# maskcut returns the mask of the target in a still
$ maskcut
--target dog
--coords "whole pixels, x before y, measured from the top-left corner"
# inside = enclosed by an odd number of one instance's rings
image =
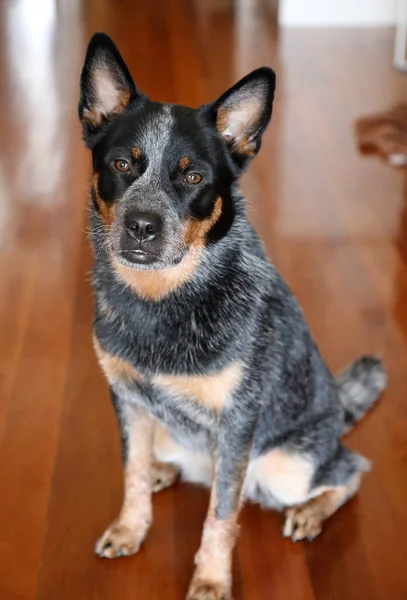
[[[263,247],[246,214],[246,203],[238,187],[241,174],[260,149],[262,136],[271,118],[276,76],[267,66],[254,70],[216,100],[197,109],[151,101],[136,85],[114,42],[104,33],[96,33],[90,41],[81,75],[79,113],[84,139],[93,156],[90,216],[90,233],[94,252],[93,281],[95,310],[93,327],[95,352],[108,382],[121,433],[126,494],[120,514],[97,542],[95,552],[106,559],[137,553],[152,522],[151,495],[173,484],[179,478],[211,487],[209,506],[187,599],[192,600],[223,600],[231,598],[231,558],[237,535],[239,510],[245,499],[285,513],[283,535],[296,540],[311,539],[320,533],[323,522],[356,493],[368,461],[344,447],[339,439],[373,405],[387,382],[384,367],[376,357],[361,357],[335,380],[320,355],[299,306],[282,277],[266,257]]]

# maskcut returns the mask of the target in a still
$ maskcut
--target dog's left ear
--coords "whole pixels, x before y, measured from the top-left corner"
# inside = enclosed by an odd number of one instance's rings
[[[208,107],[214,120],[218,132],[231,151],[233,157],[240,163],[245,163],[244,159],[255,156],[260,149],[262,136],[271,118],[276,79],[274,71],[267,67],[261,67],[247,75],[226,92],[215,102]]]
[[[125,63],[112,39],[106,33],[95,33],[89,43],[81,76],[80,87],[79,117],[82,123],[85,141],[89,147],[93,145],[98,133],[102,130],[104,124],[111,121],[126,110],[133,101],[146,98],[138,90]]]

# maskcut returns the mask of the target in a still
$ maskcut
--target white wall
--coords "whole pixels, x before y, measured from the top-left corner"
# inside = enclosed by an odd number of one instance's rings
[[[333,26],[381,26],[394,25],[396,20],[396,14],[397,0],[280,0],[279,13],[279,23],[284,26],[300,26],[304,27]]]

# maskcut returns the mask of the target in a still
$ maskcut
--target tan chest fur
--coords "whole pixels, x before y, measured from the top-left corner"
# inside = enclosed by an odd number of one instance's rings
[[[218,373],[207,375],[156,375],[153,379],[153,383],[165,389],[170,393],[175,394],[182,398],[195,400],[211,409],[220,410],[228,403],[234,391],[238,386],[242,378],[243,366],[239,363],[234,363]]]
[[[113,384],[123,380],[134,380],[138,381],[141,379],[141,375],[127,362],[115,356],[108,353],[102,349],[96,337],[94,335],[93,342],[95,352],[102,370],[110,384]]]
[[[237,362],[214,374],[198,375],[178,375],[158,374],[149,379],[151,383],[185,400],[194,400],[214,410],[220,410],[227,404],[242,378],[243,370],[242,364]],[[125,380],[141,381],[146,378],[125,361],[104,351],[94,336],[94,348],[101,367],[110,384]]]

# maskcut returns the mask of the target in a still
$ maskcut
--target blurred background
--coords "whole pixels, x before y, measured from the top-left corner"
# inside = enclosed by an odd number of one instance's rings
[[[111,562],[93,556],[93,543],[119,509],[122,494],[119,435],[106,388],[91,347],[92,298],[89,280],[91,257],[86,231],[91,159],[83,147],[77,116],[80,72],[88,39],[97,30],[107,31],[117,43],[139,87],[153,99],[196,106],[215,98],[247,72],[261,65],[271,65],[277,73],[277,93],[273,119],[261,151],[243,180],[251,216],[270,254],[300,300],[312,330],[331,368],[335,371],[363,351],[382,354],[389,370],[389,388],[379,406],[350,434],[347,443],[374,461],[357,498],[338,512],[315,542],[295,545],[281,537],[281,516],[246,506],[235,561],[235,599],[258,600],[405,600],[407,596],[407,474],[407,189],[405,167],[406,145],[407,74],[403,74],[406,31],[405,0],[185,0],[0,0],[0,600],[131,599],[184,598],[208,500],[207,492],[187,485],[176,486],[155,497],[155,520],[149,539],[138,556]]]

